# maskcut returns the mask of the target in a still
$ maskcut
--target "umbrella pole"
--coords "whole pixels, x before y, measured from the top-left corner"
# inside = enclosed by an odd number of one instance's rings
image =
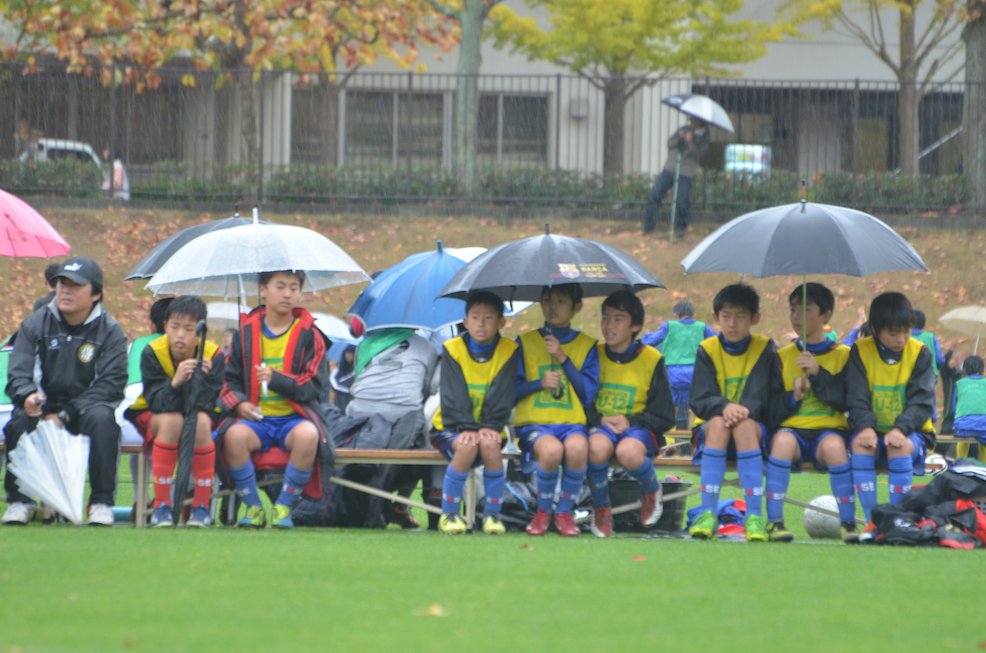
[[[980,336],[977,335],[974,345],[974,348],[973,355],[976,355],[977,353]]]
[[[678,192],[681,161],[682,156],[679,148],[676,155],[675,173],[673,187],[670,214],[669,244],[673,245],[675,228],[676,212]]]

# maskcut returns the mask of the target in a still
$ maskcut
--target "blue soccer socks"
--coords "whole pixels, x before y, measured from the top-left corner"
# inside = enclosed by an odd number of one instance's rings
[[[469,472],[460,472],[448,466],[444,477],[442,499],[442,512],[445,514],[459,514],[461,501],[465,482],[467,480]]]
[[[252,461],[248,460],[243,466],[229,469],[237,494],[247,507],[261,507],[262,503],[258,492],[256,476],[255,470]]]
[[[718,503],[720,491],[726,468],[726,450],[705,447],[702,453],[700,470],[702,506],[704,510],[708,510],[714,515],[718,515]]]
[[[876,489],[876,482],[875,459],[873,455],[853,453],[851,457],[851,463],[854,486],[867,521],[869,521],[872,508],[876,505],[877,498]]]
[[[654,466],[650,458],[645,456],[644,462],[641,466],[634,470],[627,470],[629,474],[639,482],[641,486],[641,494],[649,493],[658,491],[658,483]]]
[[[910,456],[902,456],[888,459],[888,470],[889,500],[892,505],[900,505],[904,496],[911,488],[913,476],[913,464]]]
[[[275,503],[292,508],[297,504],[301,497],[302,491],[305,486],[308,482],[312,474],[313,468],[303,470],[296,467],[289,461],[284,471],[284,480],[281,491]]]
[[[746,504],[746,514],[762,516],[763,472],[763,464],[762,455],[759,449],[743,451],[737,452],[737,469]]]
[[[572,470],[566,467],[563,471],[561,485],[561,496],[557,506],[556,513],[570,513],[573,509],[586,477],[586,468],[584,467],[580,470]]]
[[[792,462],[770,456],[767,463],[766,482],[766,498],[767,518],[768,522],[782,521],[784,500],[789,486],[792,466]]]
[[[537,510],[546,512],[550,515],[553,510],[553,504],[555,491],[558,479],[558,469],[551,472],[545,471],[538,462],[535,469],[537,497]]]
[[[852,474],[850,463],[847,462],[843,464],[829,467],[830,483],[833,495],[836,499],[840,516],[840,522],[849,522],[854,520],[856,508]]]
[[[484,482],[485,500],[484,515],[488,516],[501,513],[502,508],[502,502],[506,484],[505,470],[492,471],[484,469],[483,478]]]
[[[590,463],[587,467],[587,478],[592,497],[592,503],[595,508],[608,507],[610,503],[608,488],[609,466],[608,464],[595,465]]]

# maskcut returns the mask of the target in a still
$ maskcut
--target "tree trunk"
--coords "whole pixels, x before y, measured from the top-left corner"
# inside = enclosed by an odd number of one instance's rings
[[[238,162],[241,167],[241,172],[237,177],[246,187],[251,189],[256,188],[257,178],[260,169],[259,160],[258,128],[257,121],[257,101],[252,69],[247,68],[240,68],[236,73],[236,85],[239,103],[240,131],[240,144]]]
[[[464,194],[469,197],[475,196],[478,184],[477,173],[477,154],[479,99],[478,78],[482,62],[481,46],[484,15],[484,0],[464,0],[462,9],[459,13],[461,29],[461,37],[457,67],[457,86],[454,131],[454,164],[457,178]]]
[[[321,74],[316,88],[315,103],[318,119],[319,163],[323,166],[332,167],[338,165],[338,147],[339,143],[338,124],[338,115],[339,99],[341,88],[326,74]]]
[[[898,102],[898,143],[899,165],[902,176],[916,176],[919,172],[919,149],[920,137],[919,110],[920,94],[917,84],[918,71],[915,56],[916,49],[915,40],[915,26],[914,11],[900,13],[900,70]]]
[[[986,113],[983,109],[986,105],[986,17],[981,17],[965,25],[962,35],[966,48],[965,81],[966,81],[963,112],[963,166],[969,201],[972,208],[980,213],[986,212]],[[977,4],[982,5],[981,0],[969,0],[969,10],[974,9],[973,5]]]
[[[621,175],[624,170],[624,119],[626,103],[626,93],[627,79],[621,75],[606,80],[604,87],[604,128],[603,171],[605,175]]]

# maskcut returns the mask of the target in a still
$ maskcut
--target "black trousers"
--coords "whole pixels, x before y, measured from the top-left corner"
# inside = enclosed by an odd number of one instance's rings
[[[78,419],[78,424],[71,425],[68,429],[72,433],[88,435],[91,439],[89,461],[89,477],[91,489],[90,504],[102,504],[113,505],[116,485],[121,429],[115,418],[114,411],[104,406],[89,407]],[[9,469],[10,454],[23,434],[33,431],[37,427],[38,418],[29,417],[23,409],[18,408],[14,410],[8,423],[4,426],[5,450],[7,468],[4,484],[8,502],[29,502],[33,499],[24,495],[19,489],[16,483],[16,477]]]
[[[654,231],[657,225],[658,210],[668,192],[674,187],[674,172],[663,170],[658,176],[648,198],[642,229],[644,233],[650,233]],[[677,200],[676,204],[675,227],[676,236],[680,236],[684,234],[689,223],[690,191],[692,184],[692,177],[679,175]]]

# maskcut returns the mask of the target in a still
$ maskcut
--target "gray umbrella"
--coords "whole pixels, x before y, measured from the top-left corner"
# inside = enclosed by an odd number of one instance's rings
[[[725,110],[717,103],[706,96],[695,94],[685,93],[670,96],[662,99],[662,103],[672,107],[689,116],[697,118],[709,124],[734,134],[734,128]]]
[[[495,293],[504,300],[540,301],[543,287],[571,283],[582,284],[584,296],[604,296],[618,289],[626,289],[635,292],[642,289],[665,287],[652,274],[630,255],[612,246],[592,240],[550,234],[546,226],[546,234],[510,242],[491,249],[475,258],[458,272],[441,291],[440,296],[466,298],[471,291],[487,290]]]
[[[731,272],[757,277],[785,275],[838,274],[861,276],[892,270],[927,270],[926,265],[914,249],[890,227],[872,215],[846,207],[802,202],[772,207],[745,214],[730,221],[705,238],[680,262],[686,272]]]

